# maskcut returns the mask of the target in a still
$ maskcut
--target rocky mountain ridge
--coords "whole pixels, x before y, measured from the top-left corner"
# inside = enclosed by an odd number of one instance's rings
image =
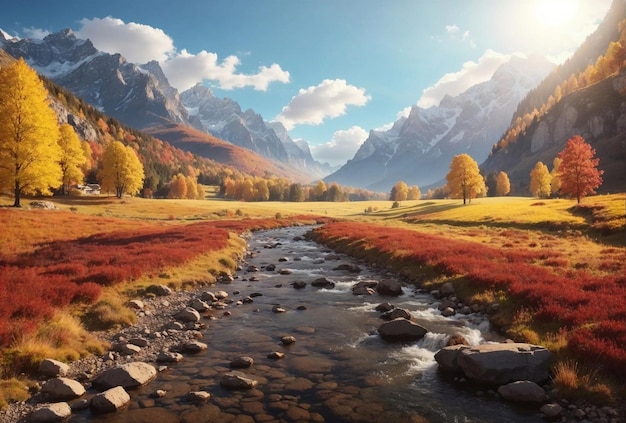
[[[336,172],[326,177],[326,181],[386,192],[398,181],[402,180],[409,184],[425,187],[442,181],[449,168],[449,164],[453,156],[462,153],[468,153],[479,163],[486,159],[492,146],[499,138],[507,127],[518,103],[529,90],[535,86],[553,69],[554,65],[541,56],[522,58],[514,56],[511,60],[500,67],[489,81],[475,85],[456,97],[447,96],[442,99],[439,105],[426,109],[413,105],[408,117],[402,117],[387,131],[373,130],[352,159]]]

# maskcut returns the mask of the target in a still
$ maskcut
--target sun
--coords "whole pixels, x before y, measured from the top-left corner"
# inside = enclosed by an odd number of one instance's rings
[[[570,22],[576,11],[577,7],[576,1],[568,0],[539,0],[535,2],[534,12],[535,16],[540,23],[547,27],[560,27],[565,25]]]

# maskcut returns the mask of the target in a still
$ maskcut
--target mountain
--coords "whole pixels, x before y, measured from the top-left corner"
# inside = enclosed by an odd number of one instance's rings
[[[213,148],[207,148],[207,136],[190,128],[199,129],[259,155],[274,163],[259,165],[269,172],[280,168],[279,176],[299,175],[298,181],[306,182],[326,176],[331,171],[311,158],[310,150],[300,148],[286,134],[279,138],[274,129],[283,131],[278,127],[267,124],[262,117],[249,108],[243,113],[239,104],[229,98],[219,99],[208,89],[200,86],[194,87],[181,95],[170,85],[159,64],[155,61],[139,65],[130,63],[118,54],[109,54],[98,51],[89,40],[78,39],[70,29],[48,35],[42,40],[6,38],[0,31],[0,47],[14,57],[23,57],[37,72],[81,98],[103,113],[118,120],[129,127],[158,134],[160,129],[167,135],[170,142],[212,159],[231,158],[224,163],[229,165],[240,164],[238,169],[245,171],[249,166],[245,167],[243,157],[255,163],[260,160],[238,149],[231,149],[212,140]],[[189,142],[190,133],[199,136],[197,142]],[[171,131],[176,126],[189,127],[189,131],[181,130]],[[241,152],[243,158],[235,160],[233,156],[234,152]],[[215,157],[217,144],[224,149]],[[182,136],[181,140],[172,139],[176,135]]]
[[[70,29],[47,35],[43,40],[17,39],[6,39],[0,32],[0,47],[14,57],[23,57],[29,65],[42,75],[61,85],[99,110],[133,128],[142,129],[167,121],[185,124],[189,124],[186,110],[179,100],[176,91],[170,86],[156,62],[146,64],[145,68],[129,63],[119,54],[109,54],[98,51],[89,40],[77,39]]]
[[[190,119],[194,126],[212,135],[253,151],[266,158],[277,160],[291,165],[306,173],[310,173],[312,179],[320,178],[328,174],[330,170],[314,160],[308,147],[301,147],[291,139],[283,125],[277,122],[267,122],[258,114],[251,109],[243,111],[238,103],[229,98],[217,98],[210,89],[199,84],[181,93],[181,99],[188,111]]]
[[[353,158],[337,171],[325,178],[325,181],[387,192],[397,181],[404,181],[408,184],[423,187],[437,183],[444,179],[454,154],[468,153],[479,163],[486,159],[494,143],[505,131],[520,100],[553,69],[554,65],[541,56],[536,55],[528,58],[512,57],[510,61],[500,66],[490,80],[475,85],[456,97],[445,96],[438,105],[425,109],[413,105],[408,117],[399,118],[388,131],[372,130]]]
[[[524,195],[528,190],[530,172],[539,160],[551,169],[554,158],[565,146],[568,139],[574,135],[581,135],[596,151],[596,156],[600,159],[599,168],[604,170],[603,183],[598,192],[623,192],[626,188],[626,67],[616,62],[611,65],[606,61],[611,43],[618,41],[626,45],[626,28],[620,30],[620,22],[626,18],[626,1],[615,0],[605,18],[569,60],[559,67],[522,101],[507,133],[494,147],[489,157],[480,167],[484,173],[504,171],[509,175],[513,191]],[[527,122],[526,126],[518,127],[520,121]],[[560,98],[552,93],[564,93]]]

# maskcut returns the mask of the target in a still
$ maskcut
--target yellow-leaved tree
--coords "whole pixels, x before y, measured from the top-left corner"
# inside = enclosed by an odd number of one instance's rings
[[[130,146],[125,146],[121,141],[114,141],[107,146],[103,156],[103,165],[100,177],[103,191],[114,191],[117,197],[121,199],[124,194],[135,195],[139,192],[143,185],[144,173],[143,166],[139,160],[136,153]]]
[[[71,125],[65,124],[60,125],[60,136],[58,141],[61,151],[61,156],[59,162],[62,173],[61,195],[68,194],[72,184],[82,183],[84,179],[84,174],[82,168],[84,164],[88,161],[87,152],[78,136]]]
[[[408,185],[403,181],[398,181],[392,188],[390,194],[390,201],[402,201],[407,200],[409,191]]]
[[[421,197],[421,192],[418,186],[414,185],[415,186],[410,186],[408,190],[407,200],[419,200]]]
[[[450,166],[450,170],[446,177],[447,182],[446,189],[449,194],[453,198],[462,198],[465,205],[469,199],[470,203],[472,198],[486,194],[486,188],[484,179],[480,174],[479,168],[477,162],[470,156],[464,153],[453,157]]]
[[[532,195],[541,198],[546,198],[550,196],[551,190],[551,176],[546,165],[539,161],[532,170],[530,174],[530,190]]]
[[[496,196],[506,196],[510,191],[510,181],[506,172],[502,171],[498,174],[496,182]]]
[[[61,183],[61,169],[59,165],[60,149],[58,144],[59,132],[57,117],[49,105],[48,93],[36,72],[27,65],[22,58],[16,62],[0,69],[0,189],[12,191],[14,195],[14,207],[20,207],[21,196],[28,194],[51,194],[50,188],[57,188]]]

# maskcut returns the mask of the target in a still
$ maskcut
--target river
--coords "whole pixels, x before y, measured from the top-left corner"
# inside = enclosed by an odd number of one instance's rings
[[[461,334],[472,345],[494,338],[485,319],[474,315],[443,318],[437,310],[437,299],[408,285],[400,297],[358,296],[352,294],[351,287],[359,281],[380,280],[383,276],[361,264],[362,271],[356,275],[334,268],[343,263],[356,263],[350,257],[339,255],[339,259],[324,260],[336,254],[313,242],[300,239],[311,227],[293,227],[253,233],[249,241],[250,258],[233,283],[215,286],[215,290],[226,290],[231,299],[237,300],[254,293],[254,303],[229,306],[230,315],[214,311],[215,320],[209,320],[202,341],[210,345],[207,350],[170,366],[151,384],[131,392],[132,402],[128,409],[112,414],[94,416],[87,412],[73,414],[72,422],[102,421],[107,422],[159,423],[299,421],[354,422],[542,422],[537,410],[513,406],[478,388],[450,380],[439,373],[433,357],[451,335]],[[412,343],[388,343],[379,338],[376,331],[383,322],[375,308],[382,301],[410,310],[414,321],[430,330],[425,339]],[[220,376],[231,370],[228,363],[239,356],[251,356],[255,365],[242,371],[260,381],[258,387],[250,391],[229,391],[220,386]],[[185,400],[186,394],[195,390],[204,390],[213,395],[206,404],[193,404]],[[311,287],[311,281],[324,276],[336,283],[333,289]],[[283,346],[279,340],[288,334],[297,338],[293,345]],[[283,359],[273,360],[266,357],[272,350],[286,353]],[[295,289],[290,283],[299,280],[308,283],[304,289]],[[153,393],[160,388],[168,393],[162,398],[154,398]],[[278,304],[285,309],[286,313],[276,313],[271,310]],[[273,272],[264,267],[270,264],[277,266]],[[250,266],[255,266],[260,270],[252,272]]]

